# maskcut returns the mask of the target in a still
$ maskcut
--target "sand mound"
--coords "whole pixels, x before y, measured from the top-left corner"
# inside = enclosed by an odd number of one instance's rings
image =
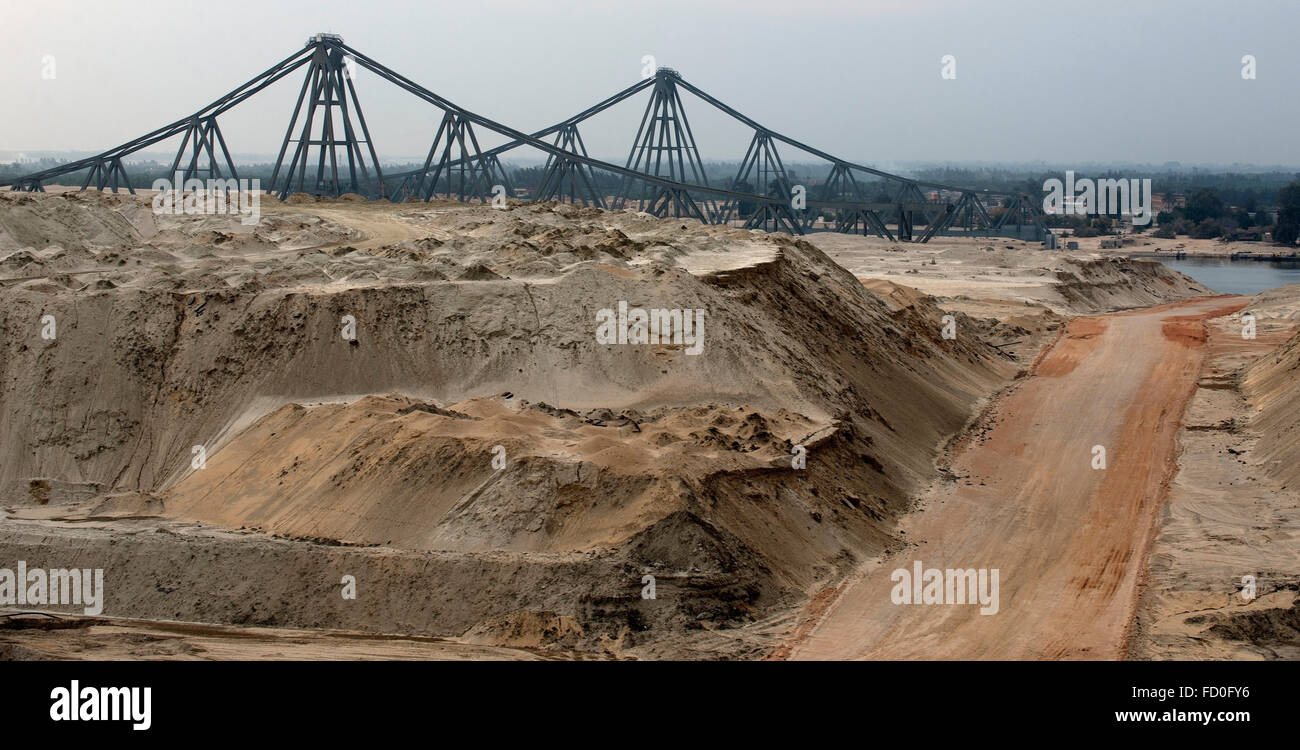
[[[291,202],[266,206],[262,224],[247,232],[234,217],[162,217],[145,253],[138,230],[112,249],[85,246],[93,261],[126,260],[102,274],[114,286],[14,285],[1,288],[0,330],[14,344],[0,351],[0,498],[18,513],[32,514],[41,501],[87,517],[164,517],[294,540],[444,556],[448,589],[478,592],[458,609],[430,614],[429,626],[448,636],[517,611],[578,618],[585,643],[636,643],[642,631],[752,621],[779,605],[789,605],[895,541],[892,528],[913,490],[932,477],[938,447],[965,423],[978,401],[1015,375],[1017,364],[981,338],[989,324],[957,314],[958,338],[942,338],[943,310],[922,293],[879,297],[806,241],[557,204],[493,207],[321,203],[308,212]],[[627,307],[706,311],[703,344],[696,355],[686,343],[607,345],[596,340],[598,312]],[[311,620],[316,605],[269,579],[247,584],[268,597],[277,622]],[[249,617],[240,603],[180,610],[142,589],[133,606],[176,619]],[[146,543],[130,566],[158,577],[177,552],[162,538]],[[91,199],[92,227],[116,226],[121,204]],[[656,608],[640,600],[640,577],[657,575],[664,605]],[[485,572],[526,569],[558,593],[535,596],[521,589],[530,577]],[[366,627],[402,627],[408,616],[372,611]],[[506,635],[529,628],[493,621],[478,632]],[[40,321],[47,314],[59,321],[57,338],[42,339]],[[806,468],[794,467],[795,445],[806,448]],[[590,580],[590,565],[620,573]],[[12,209],[5,225],[28,231]],[[309,609],[289,617],[280,601]],[[34,495],[31,482],[57,479]],[[355,625],[356,613],[330,613]],[[212,255],[181,251],[193,243]]]
[[[108,194],[74,192],[55,195],[6,195],[0,203],[0,252],[26,248],[46,248],[52,246],[82,250],[99,247],[106,247],[150,237],[155,231],[152,213],[148,204],[128,196]]]

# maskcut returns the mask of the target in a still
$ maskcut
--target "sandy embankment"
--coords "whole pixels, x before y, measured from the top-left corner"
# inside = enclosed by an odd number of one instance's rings
[[[1197,239],[1181,235],[1174,239],[1163,239],[1140,234],[1134,236],[1134,241],[1120,248],[1100,248],[1101,237],[1070,239],[1079,242],[1081,252],[1094,252],[1104,256],[1127,256],[1161,258],[1172,258],[1176,256],[1212,258],[1227,258],[1234,255],[1260,257],[1282,256],[1289,257],[1294,255],[1300,248],[1283,246],[1262,242],[1228,241],[1219,238],[1211,239]]]
[[[925,244],[892,243],[878,238],[821,232],[808,239],[856,276],[909,286],[944,300],[945,305],[985,315],[1011,314],[1008,305],[1022,305],[1030,309],[1044,308],[1058,314],[1077,315],[1143,307],[1210,292],[1204,287],[1154,261],[1124,258],[1101,252],[1041,251],[1041,244],[1001,238],[936,238]]]
[[[1290,285],[1256,295],[1242,312],[1256,316],[1256,338],[1244,338],[1241,315],[1222,318],[1209,324],[1208,361],[1186,415],[1180,442],[1179,466],[1155,542],[1129,657],[1149,659],[1300,659],[1300,452],[1300,376],[1300,336],[1294,335],[1300,304],[1300,285]]]

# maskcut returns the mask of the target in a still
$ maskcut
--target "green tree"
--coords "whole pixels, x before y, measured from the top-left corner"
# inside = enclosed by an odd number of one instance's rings
[[[1223,215],[1224,207],[1223,202],[1215,192],[1208,188],[1201,188],[1188,199],[1185,214],[1186,218],[1196,223],[1209,219],[1216,219]]]
[[[743,199],[738,202],[737,210],[742,217],[747,217],[753,215],[757,209],[757,204],[753,201]],[[739,192],[751,194],[755,194],[755,186],[750,182],[737,179],[733,179],[731,185],[731,190],[735,192]]]
[[[1221,236],[1223,233],[1223,228],[1217,220],[1212,218],[1206,218],[1197,224],[1192,233],[1192,237],[1196,239],[1209,239]]]
[[[1278,198],[1279,209],[1277,213],[1277,224],[1274,234],[1274,240],[1280,244],[1293,245],[1300,236],[1300,180],[1292,182],[1280,190]]]

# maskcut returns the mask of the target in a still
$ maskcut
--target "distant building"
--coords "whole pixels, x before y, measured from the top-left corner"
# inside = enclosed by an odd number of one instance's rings
[[[1152,210],[1157,213],[1186,207],[1186,196],[1182,194],[1153,193],[1152,198]]]

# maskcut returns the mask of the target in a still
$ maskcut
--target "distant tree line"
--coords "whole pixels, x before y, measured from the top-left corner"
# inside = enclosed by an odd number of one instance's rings
[[[1252,189],[1239,193],[1241,203],[1234,203],[1228,200],[1218,191],[1210,187],[1199,187],[1189,194],[1185,204],[1159,213],[1156,218],[1158,227],[1152,234],[1157,237],[1172,238],[1182,235],[1198,239],[1224,238],[1239,240],[1258,240],[1270,232],[1275,243],[1292,246],[1300,235],[1300,178],[1278,189],[1275,200],[1266,203]]]
[[[1165,196],[1186,195],[1186,203],[1157,213],[1153,236],[1256,240],[1271,232],[1274,242],[1293,246],[1300,237],[1300,174],[1278,172],[1214,174],[1195,170],[1152,175],[1154,191]],[[825,181],[824,165],[786,163],[786,178],[769,178],[764,185],[756,184],[754,172],[748,180],[736,180],[739,163],[721,161],[702,164],[708,184],[738,192],[771,197],[787,196],[797,183],[807,186],[807,199],[831,201],[849,199],[850,195],[840,195]],[[916,179],[1041,196],[1046,179],[1060,178],[1060,172],[1030,173],[1012,168],[970,168],[946,167],[917,170],[914,175]],[[1092,236],[1114,232],[1121,218],[1117,212],[1109,216],[1047,215],[1048,226],[1069,228],[1077,236]],[[170,164],[138,161],[127,166],[132,188],[148,189],[157,178],[170,178]],[[535,196],[545,174],[544,166],[505,165],[513,188],[523,188]],[[0,181],[58,166],[60,162],[48,158],[35,162],[0,164]],[[895,199],[883,183],[857,174],[857,192],[871,202],[888,203]],[[603,196],[614,195],[623,185],[624,177],[601,170],[587,170],[594,189]],[[273,164],[238,165],[240,178],[261,180],[263,187],[269,189]],[[385,164],[386,176],[420,168],[423,164]],[[1125,179],[1133,176],[1112,170],[1096,174],[1077,173],[1077,177]],[[85,179],[85,172],[58,177],[58,183],[78,185]],[[742,201],[738,207],[741,216],[751,215],[759,207],[751,201]],[[632,197],[655,190],[643,182],[631,186]],[[366,188],[375,188],[373,176]]]

